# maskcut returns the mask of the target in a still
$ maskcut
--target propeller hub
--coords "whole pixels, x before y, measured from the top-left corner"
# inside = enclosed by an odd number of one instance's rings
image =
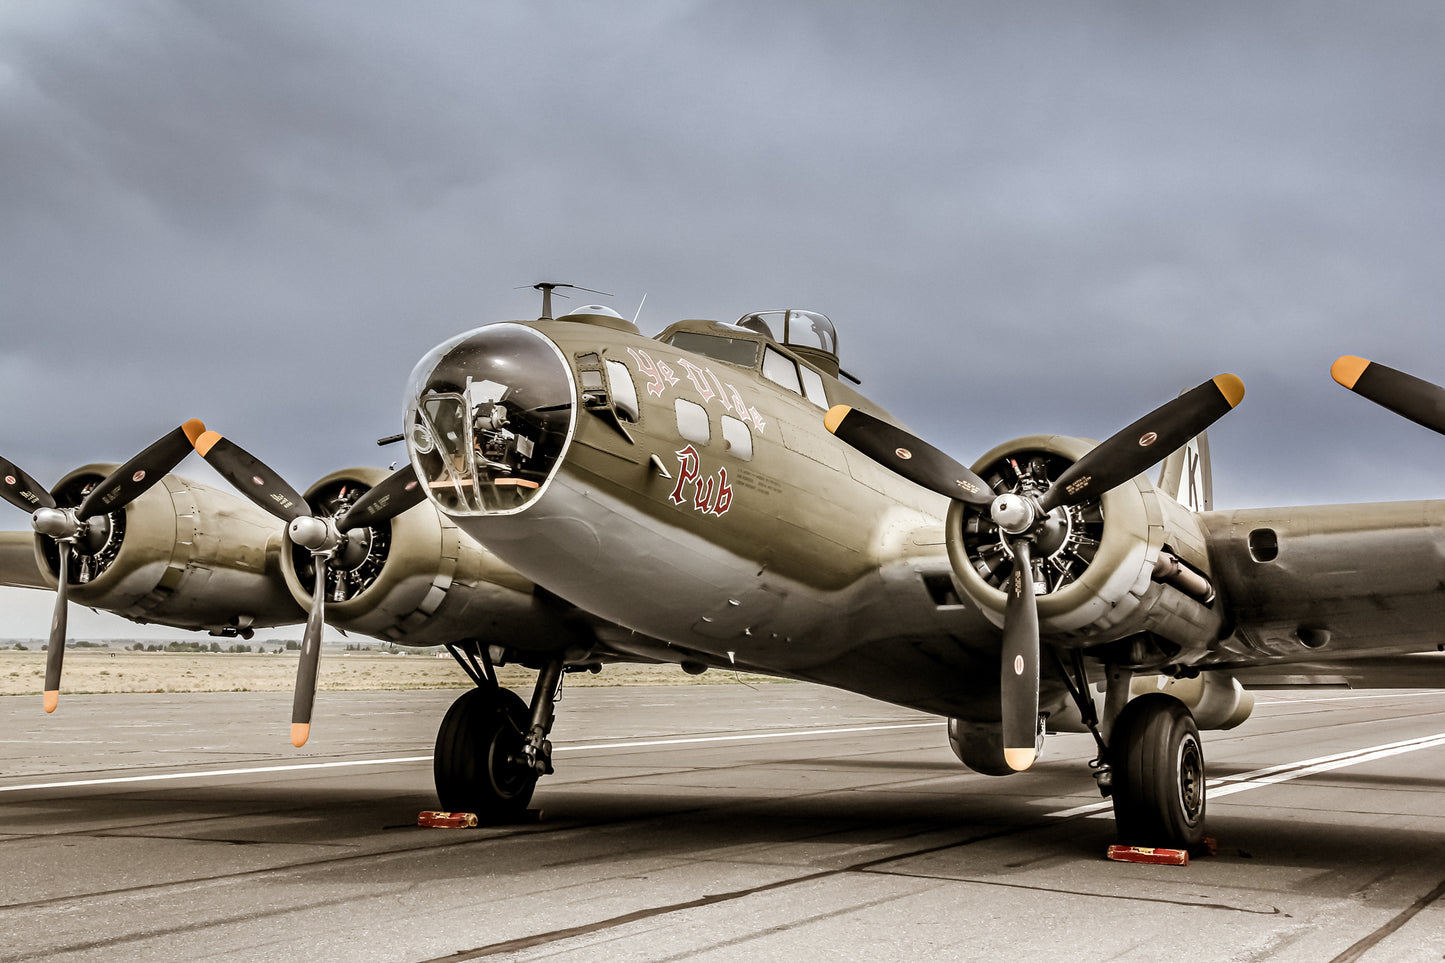
[[[996,496],[990,508],[990,515],[995,524],[1006,533],[1013,535],[1022,535],[1032,528],[1038,516],[1037,508],[1033,500],[1017,493],[1010,492]]]
[[[295,518],[289,525],[289,535],[294,543],[315,553],[323,552],[334,548],[341,541],[333,523],[328,520],[307,515]]]
[[[35,531],[40,534],[49,536],[58,540],[65,539],[73,539],[81,533],[82,527],[73,509],[49,508],[39,508],[32,514],[32,524]]]

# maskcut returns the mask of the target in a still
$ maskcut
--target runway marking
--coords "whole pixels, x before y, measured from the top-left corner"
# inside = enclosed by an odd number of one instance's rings
[[[631,748],[754,740],[800,736],[844,734],[933,727],[943,725],[940,719],[931,722],[823,729],[795,730],[741,735],[671,738],[646,741],[627,741],[579,745],[554,746],[553,752]]]
[[[1438,701],[1439,695],[1438,691],[1398,691],[1397,692],[1315,697],[1294,699],[1258,699],[1257,706],[1261,708],[1270,707],[1301,706],[1296,711],[1280,712],[1269,712],[1269,718],[1274,719],[1297,715],[1315,713],[1319,711],[1318,704],[1347,701],[1400,700],[1415,698],[1432,697]]]
[[[1217,798],[1408,752],[1445,745],[1445,733],[1264,768],[1208,781],[1209,798]],[[223,769],[36,783],[0,787],[0,793],[33,790],[75,788],[233,776],[432,762],[433,755],[428,755]],[[628,740],[554,747],[553,753],[731,742],[928,728],[940,725],[938,721],[931,722],[781,731],[718,736]],[[1047,813],[1048,817],[1063,818],[1104,813],[1112,808],[1112,801],[1103,801]]]
[[[1301,697],[1290,699],[1261,697],[1259,692],[1268,690],[1253,690],[1260,705],[1276,705],[1283,706],[1300,704],[1311,705],[1318,703],[1346,701],[1361,701],[1426,697],[1438,698],[1439,694],[1438,690],[1394,690],[1382,693],[1377,692],[1342,695]]]
[[[1222,777],[1209,783],[1208,791],[1211,796],[1218,797],[1267,786],[1303,777],[1376,760],[1408,752],[1445,745],[1445,732],[1437,735],[1381,745],[1376,747],[1331,755],[1292,764],[1281,765],[1234,776]]]
[[[350,767],[370,766],[431,761],[432,755],[421,756],[299,764],[186,772],[39,783],[13,786],[0,786],[0,792],[79,787],[239,775],[259,774]]]
[[[1269,786],[1304,777],[1413,751],[1445,745],[1445,733],[1334,754],[1275,766],[1211,780],[1207,782],[1207,798],[1212,799]],[[1048,817],[1061,818],[1102,813],[1112,808],[1112,801],[1104,801],[1048,813]]]
[[[260,774],[355,767],[432,762],[433,754],[413,756],[314,763],[301,763],[259,767],[238,768],[49,782],[0,787],[0,793],[30,790],[91,787],[95,786]],[[857,733],[922,728],[943,725],[939,720],[930,722],[816,729],[802,729],[737,735],[617,741],[604,743],[554,746],[553,752],[580,751],[742,741]]]

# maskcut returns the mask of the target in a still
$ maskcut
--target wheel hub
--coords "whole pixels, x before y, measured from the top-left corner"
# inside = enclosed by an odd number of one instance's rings
[[[1202,813],[1204,797],[1204,778],[1202,754],[1199,742],[1192,738],[1186,737],[1180,744],[1178,761],[1180,802],[1182,811],[1191,822],[1197,821]]]

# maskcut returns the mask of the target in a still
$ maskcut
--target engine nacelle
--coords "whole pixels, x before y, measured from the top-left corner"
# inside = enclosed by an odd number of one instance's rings
[[[959,761],[972,770],[984,775],[1002,776],[1014,774],[1015,770],[1007,763],[1004,753],[1001,724],[994,722],[974,722],[958,718],[949,718],[947,729],[950,747]],[[1042,750],[1041,742],[1036,742],[1036,750]]]
[[[1233,676],[1222,672],[1203,672],[1194,678],[1173,678],[1157,675],[1136,675],[1131,682],[1130,699],[1151,693],[1158,692],[1177,698],[1187,706],[1200,730],[1225,730],[1234,728],[1248,719],[1255,706],[1254,694],[1245,689]],[[1048,715],[1047,728],[1059,732],[1089,732],[1071,698],[1064,698]],[[1101,685],[1090,687],[1089,693],[1095,705],[1095,717],[1102,717],[1104,699]]]
[[[353,530],[328,565],[326,622],[340,629],[406,645],[437,645],[468,639],[526,649],[548,650],[582,642],[574,628],[545,607],[534,593],[534,586],[462,532],[428,500],[383,523]],[[336,515],[390,473],[380,468],[354,468],[337,471],[316,482],[304,494],[314,512]],[[288,539],[283,566],[285,582],[299,604],[309,608],[316,575],[311,554]]]
[[[1191,710],[1198,728],[1205,730],[1225,730],[1234,728],[1248,719],[1255,707],[1255,697],[1232,676],[1221,672],[1201,673],[1195,678],[1136,677],[1131,684],[1131,694],[1135,697],[1152,692],[1161,692],[1179,699]]]
[[[1041,633],[1049,643],[1083,647],[1146,634],[1160,645],[1140,663],[1190,664],[1219,636],[1224,615],[1212,602],[1209,561],[1201,529],[1192,512],[1160,492],[1142,475],[1105,493],[1100,499],[1053,511],[1034,548],[1036,591]],[[958,587],[995,625],[1003,625],[1006,596],[1000,585],[1012,569],[1012,551],[989,516],[954,501],[947,518],[947,547]],[[997,492],[1016,490],[1026,476],[1041,491],[1094,446],[1083,439],[1043,435],[1026,437],[994,448],[972,467]]]
[[[71,566],[70,600],[135,621],[222,634],[249,634],[251,629],[304,622],[305,616],[286,587],[281,570],[282,542],[280,528],[272,517],[236,495],[168,474],[120,510],[91,520],[90,534],[76,545]],[[106,477],[115,465],[91,464],[67,474],[52,490],[59,505],[78,506],[88,488]],[[50,586],[55,587],[59,564],[57,544],[50,537],[35,536],[36,563]]]

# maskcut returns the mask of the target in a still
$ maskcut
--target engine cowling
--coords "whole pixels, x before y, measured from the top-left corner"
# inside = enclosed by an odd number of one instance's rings
[[[135,621],[227,635],[248,635],[252,629],[301,622],[306,616],[287,589],[281,570],[282,539],[273,518],[241,498],[169,473],[125,507],[91,521],[90,534],[75,546],[71,567],[70,600]],[[93,463],[65,475],[52,491],[61,506],[77,506],[89,488],[104,479],[115,465]],[[35,536],[35,553],[40,571],[51,587],[55,587],[59,565],[58,547],[52,538]]]
[[[1200,730],[1228,730],[1240,725],[1250,717],[1255,706],[1255,695],[1243,687],[1233,676],[1223,672],[1204,672],[1192,678],[1173,678],[1157,675],[1138,675],[1131,680],[1130,699],[1152,693],[1162,693],[1176,698],[1187,706]],[[1072,699],[1062,698],[1048,713],[1047,727],[1050,731],[1083,733],[1089,731]],[[1095,705],[1095,717],[1102,717],[1104,708],[1103,685],[1089,686],[1089,694]]]
[[[353,529],[327,567],[326,621],[337,628],[404,645],[427,646],[469,639],[527,649],[548,650],[579,642],[577,631],[540,603],[531,583],[468,537],[427,500],[373,527]],[[304,493],[316,514],[337,515],[389,473],[382,468],[349,468],[326,475]],[[316,574],[310,552],[287,539],[282,567],[286,584],[299,605],[309,607]]]
[[[1034,546],[1035,577],[1041,633],[1049,643],[1084,648],[1130,637],[1148,638],[1157,645],[1142,648],[1137,665],[1188,664],[1200,657],[1220,632],[1224,616],[1211,602],[1209,563],[1202,530],[1192,513],[1141,476],[1083,504],[1056,509]],[[1012,570],[1012,553],[992,519],[955,501],[947,517],[947,548],[958,588],[996,625],[1003,625],[1006,596],[1000,586]],[[1028,479],[1041,491],[1094,446],[1090,441],[1070,437],[1037,435],[1002,444],[982,457],[972,468],[999,493],[1018,489]]]

